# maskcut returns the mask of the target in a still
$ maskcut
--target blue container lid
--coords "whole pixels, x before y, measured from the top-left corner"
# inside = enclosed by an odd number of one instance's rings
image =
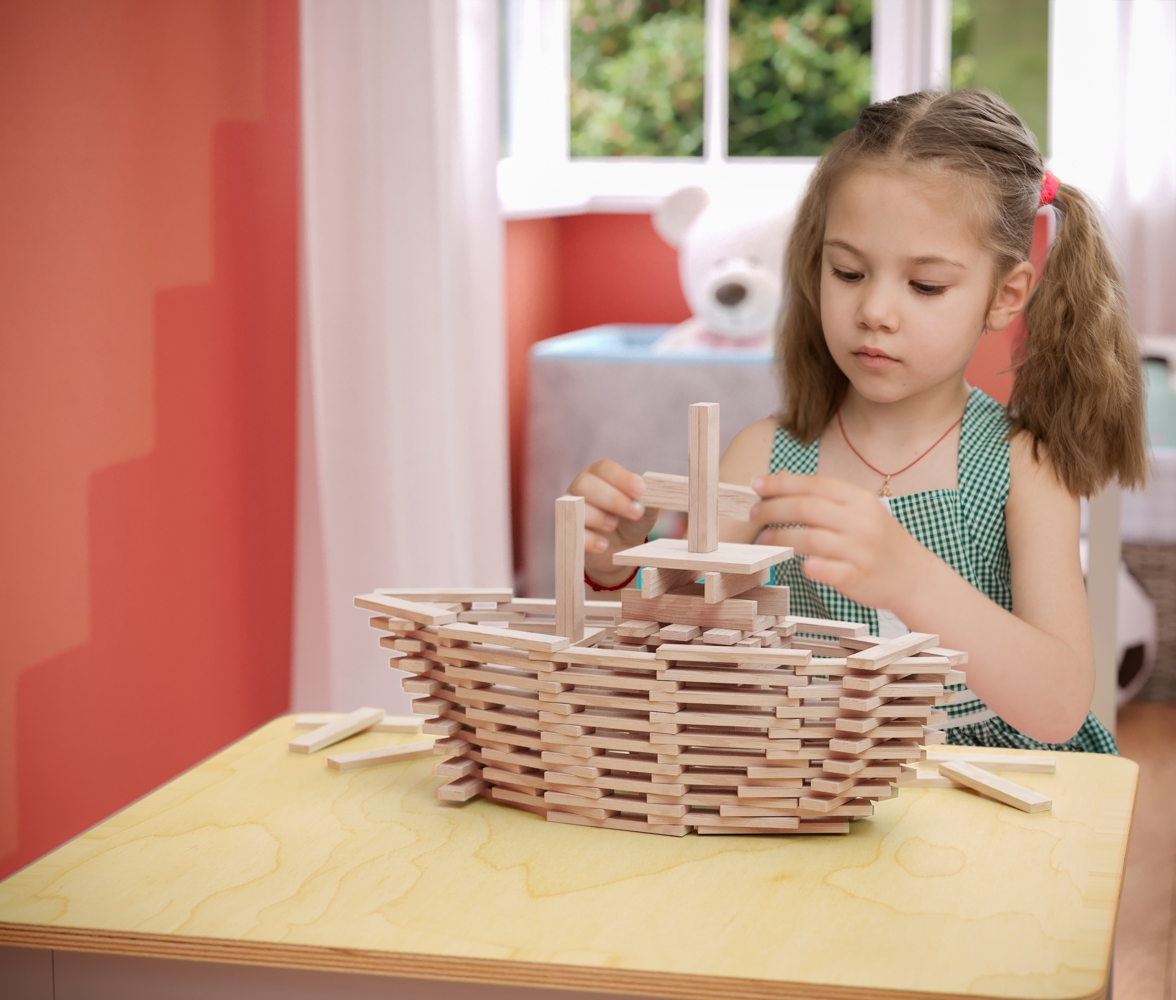
[[[607,324],[565,334],[537,342],[529,349],[533,360],[627,361],[660,363],[747,364],[763,365],[772,361],[771,351],[766,349],[727,349],[705,348],[684,351],[656,352],[651,348],[657,338],[671,328],[671,324]]]

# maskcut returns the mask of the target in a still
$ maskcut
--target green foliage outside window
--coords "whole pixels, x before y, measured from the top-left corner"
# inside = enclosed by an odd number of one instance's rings
[[[819,156],[835,136],[853,127],[862,108],[871,101],[871,0],[730,0],[729,73],[729,156]]]
[[[953,89],[974,87],[988,90],[1004,98],[1035,135],[1043,153],[1047,153],[1048,90],[1049,0],[952,0],[952,55],[951,84]]]
[[[572,156],[699,156],[703,153],[704,0],[571,0],[570,151]]]

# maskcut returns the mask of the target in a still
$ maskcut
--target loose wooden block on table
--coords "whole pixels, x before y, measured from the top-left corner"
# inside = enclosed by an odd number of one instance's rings
[[[364,707],[347,714],[288,741],[287,746],[288,750],[301,753],[313,753],[324,748],[372,727],[384,718],[383,709]]]
[[[939,761],[939,772],[954,781],[997,801],[1029,813],[1051,810],[1052,800],[1048,797],[1016,783],[1003,778],[965,761]]]
[[[327,767],[337,771],[343,771],[409,760],[424,757],[434,756],[433,741],[420,743],[376,748],[329,756],[326,761]]]
[[[398,716],[386,715],[371,728],[371,732],[396,733],[420,733],[423,722],[422,718],[411,716]],[[335,721],[342,717],[342,713],[304,714],[297,717],[294,728],[301,730],[314,729]]]

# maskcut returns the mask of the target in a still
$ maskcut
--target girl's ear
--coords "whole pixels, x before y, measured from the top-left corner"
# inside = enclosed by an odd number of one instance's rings
[[[1025,261],[1017,264],[1010,270],[998,285],[987,316],[986,329],[993,331],[1001,331],[1008,327],[1023,311],[1027,305],[1036,281],[1036,273],[1031,263]]]

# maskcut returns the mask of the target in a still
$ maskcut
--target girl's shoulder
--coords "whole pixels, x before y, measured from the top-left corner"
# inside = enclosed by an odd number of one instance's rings
[[[769,461],[769,472],[787,471],[796,474],[806,474],[811,475],[816,473],[819,457],[819,438],[807,443],[802,442],[783,427],[779,420],[773,420],[773,433],[770,446]]]

